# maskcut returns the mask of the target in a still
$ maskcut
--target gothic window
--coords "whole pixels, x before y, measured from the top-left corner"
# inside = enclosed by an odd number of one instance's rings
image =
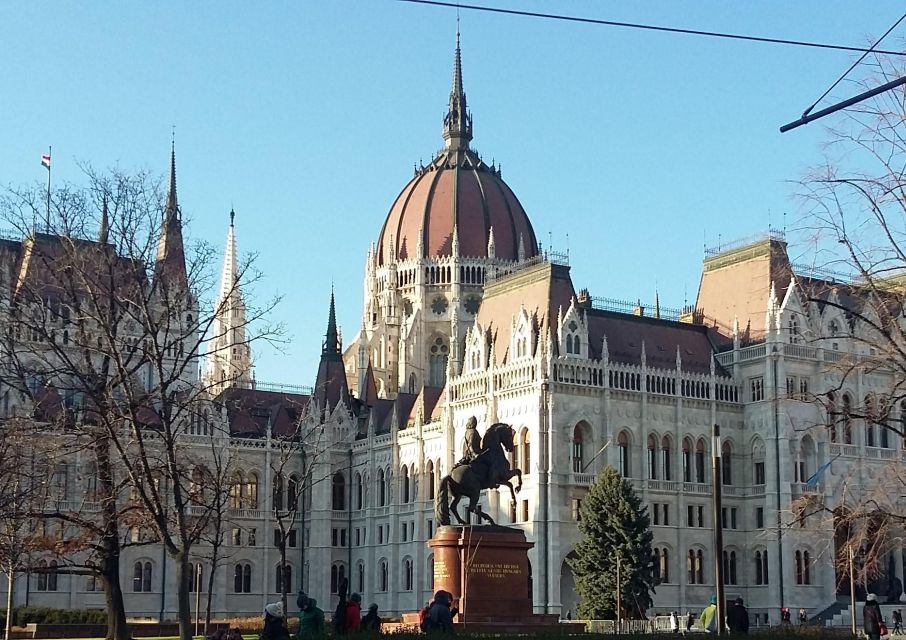
[[[430,347],[429,362],[429,385],[435,387],[443,387],[446,380],[446,375],[449,352],[449,347],[443,337],[438,336],[434,340]]]
[[[647,441],[648,473],[648,478],[653,480],[657,478],[657,442],[655,437],[653,434],[649,434]]]
[[[834,392],[829,392],[827,395],[827,424],[830,442],[835,443],[837,442],[837,410],[835,400]]]
[[[836,320],[832,320],[829,324],[828,329],[829,335],[832,337],[836,337],[839,332],[839,326]]]
[[[282,572],[280,563],[275,568],[275,592],[277,593],[292,592],[292,567],[288,564],[283,565]]]
[[[439,296],[433,299],[431,304],[431,308],[434,314],[441,315],[446,311],[448,307],[448,302],[445,297]]]
[[[385,479],[385,473],[384,469],[379,469],[378,476],[378,484],[379,502],[378,506],[386,506],[387,502],[386,488]]]
[[[364,565],[361,561],[357,564],[358,586],[358,592],[362,594],[365,590],[365,570]]]
[[[566,353],[568,354],[572,354],[573,352],[573,339],[572,335],[567,335],[566,338]]]
[[[332,509],[335,510],[340,511],[345,509],[345,479],[342,473],[338,472],[333,476],[332,483]]]
[[[242,489],[244,482],[242,471],[236,471],[231,481],[229,496],[229,507],[232,509],[242,509]]]
[[[624,477],[630,477],[631,472],[630,463],[629,440],[626,431],[621,431],[617,441],[619,456],[619,472]]]
[[[669,436],[665,435],[662,439],[661,444],[661,463],[664,481],[672,481],[672,462],[671,458],[672,454],[672,443]]]
[[[864,401],[864,410],[865,446],[872,447],[876,446],[875,437],[875,417],[876,415],[874,399],[871,395],[866,395]]]
[[[403,305],[404,315],[409,318],[413,313],[413,305],[410,299],[405,299]]]
[[[379,591],[384,592],[388,591],[389,586],[388,573],[388,565],[386,560],[381,560],[379,569],[380,577],[380,587]]]
[[[737,585],[737,559],[736,552],[731,550],[730,551],[724,550],[723,554],[724,574],[725,583],[731,585]]]
[[[193,593],[201,591],[203,592],[203,565],[200,563],[189,563],[188,571],[190,578],[190,592]]]
[[[410,502],[410,479],[408,467],[403,464],[400,476],[401,494],[401,502],[405,504]]]
[[[573,465],[573,472],[577,473],[581,473],[583,470],[584,455],[583,448],[583,431],[580,425],[574,426],[573,443],[572,459]]]
[[[346,574],[345,565],[341,564],[334,564],[331,568],[331,577],[330,579],[331,593],[337,593],[339,588],[339,584],[343,582],[346,578]]]
[[[530,435],[528,429],[524,428],[522,431],[522,446],[520,447],[522,458],[520,468],[523,473],[527,475],[531,472],[531,448]]]
[[[300,487],[299,480],[295,475],[291,475],[287,483],[286,498],[286,510],[294,510],[298,508],[298,502]]]
[[[654,584],[657,585],[663,582],[661,576],[660,549],[658,548],[654,548],[653,553],[653,560],[652,560],[654,579]]]
[[[258,509],[258,476],[254,473],[250,473],[245,488],[244,495],[245,493],[244,505],[246,508],[253,509]]]
[[[683,439],[682,452],[683,476],[683,482],[691,482],[693,465],[692,460],[692,449],[693,447],[692,442],[688,437]]]
[[[729,442],[726,441],[722,443],[721,452],[722,483],[725,485],[732,485],[732,449]]]
[[[427,460],[425,471],[426,477],[428,494],[427,497],[429,500],[433,501],[435,497],[435,474],[433,461]]]
[[[405,591],[413,591],[413,563],[411,559],[407,558],[404,562],[403,569],[403,587]]]
[[[843,399],[843,418],[844,444],[853,444],[852,433],[852,426],[851,409],[852,405],[850,397],[848,394],[844,394]]]
[[[411,372],[408,381],[408,393],[413,394],[417,393],[417,386],[416,375]]]
[[[574,336],[573,346],[573,350],[574,354],[578,355],[581,353],[580,346],[581,342],[580,341],[580,337],[578,336]]]
[[[151,562],[147,561],[143,562],[139,561],[134,564],[133,581],[133,592],[151,592],[152,574],[153,569]]]
[[[362,476],[358,471],[355,476],[355,489],[356,509],[359,510],[363,509],[364,505],[364,487],[363,483]]]
[[[696,555],[696,576],[697,584],[704,584],[704,569],[703,550],[697,550]]]
[[[480,306],[480,299],[475,296],[471,296],[466,299],[464,304],[464,308],[469,314],[473,315],[477,314]]]
[[[698,483],[705,483],[705,444],[703,439],[699,439],[696,444],[695,459],[695,468],[696,476],[695,481]]]

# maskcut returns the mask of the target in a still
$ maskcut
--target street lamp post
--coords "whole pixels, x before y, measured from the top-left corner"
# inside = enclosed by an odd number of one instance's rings
[[[714,531],[714,537],[715,559],[714,563],[715,571],[716,617],[716,635],[723,635],[725,614],[724,610],[725,606],[723,564],[723,532],[722,509],[722,471],[720,425],[714,424],[712,430],[712,483],[713,489],[712,496]]]

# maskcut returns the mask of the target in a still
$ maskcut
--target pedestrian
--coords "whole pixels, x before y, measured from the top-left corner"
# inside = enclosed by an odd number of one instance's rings
[[[805,608],[800,608],[798,614],[798,619],[800,626],[806,624],[807,622],[807,613]]]
[[[352,593],[346,605],[346,632],[354,632],[359,630],[361,623],[361,595],[357,593]]]
[[[260,634],[260,640],[289,640],[289,634],[286,625],[283,606],[282,602],[275,602],[267,605],[264,610],[264,621],[263,628]]]
[[[716,595],[712,595],[709,604],[702,612],[699,619],[703,630],[707,633],[715,633],[718,631],[717,608],[717,600]]]
[[[686,618],[686,632],[690,632],[694,624],[695,618],[695,612],[692,610],[688,610]]]
[[[369,607],[368,613],[361,619],[361,630],[368,632],[380,632],[382,623],[382,619],[378,614],[378,606],[376,603],[372,603]]]
[[[894,610],[892,613],[892,618],[894,623],[893,634],[899,635],[903,633],[902,624],[902,614],[901,610]]]
[[[882,635],[887,635],[881,612],[880,607],[875,594],[869,593],[866,598],[866,602],[863,608],[863,630],[869,640],[880,640]]]
[[[748,634],[749,628],[749,615],[741,597],[737,597],[729,611],[726,618],[726,622],[731,634]]]
[[[679,631],[679,623],[677,614],[675,611],[671,611],[670,616],[670,629],[672,633],[677,634]]]
[[[317,638],[324,635],[325,631],[325,616],[323,610],[317,607],[317,600],[301,594],[297,600],[300,609],[299,622],[298,640],[307,640],[311,638]]]
[[[420,609],[418,614],[419,628],[422,631],[427,631],[426,623],[427,617],[431,607],[433,606],[434,602],[433,600],[426,602],[425,606],[421,609]]]
[[[452,597],[448,592],[440,590],[435,593],[434,600],[425,620],[425,631],[429,633],[454,633],[453,620],[453,615],[451,611]]]

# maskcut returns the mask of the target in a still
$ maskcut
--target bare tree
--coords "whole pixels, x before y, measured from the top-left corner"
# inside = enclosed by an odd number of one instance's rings
[[[43,198],[36,190],[13,191],[0,204],[0,217],[24,235],[8,316],[9,344],[3,355],[11,383],[21,389],[41,387],[60,395],[64,406],[80,407],[98,429],[85,434],[103,444],[103,454],[128,483],[131,501],[140,508],[176,566],[179,634],[185,640],[192,637],[189,556],[208,524],[213,509],[193,498],[193,472],[205,456],[184,443],[197,410],[211,399],[199,376],[199,360],[212,338],[212,328],[229,303],[219,298],[214,304],[216,251],[204,243],[184,244],[182,217],[176,197],[174,162],[167,196],[150,176],[116,173],[104,177],[87,170],[88,188],[64,186],[54,193],[46,234],[32,232],[31,224],[43,216]],[[257,306],[247,306],[244,344],[280,340],[283,328],[267,323],[276,298]],[[239,265],[235,281],[226,287],[242,287],[247,299],[250,287],[260,278],[251,258]],[[93,232],[98,240],[85,240]]]
[[[806,301],[819,315],[813,322],[824,327],[812,336],[816,345],[829,351],[825,379],[833,382],[813,397],[821,406],[833,456],[849,452],[860,429],[868,446],[887,448],[898,440],[906,443],[906,245],[906,88],[900,87],[847,109],[840,123],[830,129],[824,163],[810,171],[799,185],[804,214],[796,230],[808,241],[812,260],[822,271],[845,274],[845,279],[833,276],[803,278],[798,283]],[[902,539],[906,513],[901,499],[906,492],[906,474],[898,461],[892,462],[870,482],[854,478],[845,480],[837,492],[840,502],[827,512],[821,502],[807,497],[793,507],[800,515],[823,513],[838,535],[838,575],[849,575],[850,558],[841,549],[857,549],[856,568],[866,582],[887,572],[880,560]],[[866,89],[904,74],[902,63],[878,56],[863,66],[864,78],[854,84]],[[853,388],[868,389],[861,398],[854,396]],[[841,342],[845,347],[834,353]]]

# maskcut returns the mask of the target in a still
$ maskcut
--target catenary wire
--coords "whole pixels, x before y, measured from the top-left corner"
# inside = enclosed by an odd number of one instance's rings
[[[906,13],[904,13],[881,37],[850,66],[823,94],[803,112],[802,116],[805,117],[851,72],[864,60],[867,55],[875,49],[881,42],[888,35],[906,18]]]
[[[400,2],[437,6],[527,17],[531,17],[588,24],[639,29],[653,31],[766,43],[865,53],[872,52],[885,55],[906,56],[906,52],[868,49],[860,47],[787,39],[755,36],[651,25],[546,13],[466,4],[440,0],[396,0]]]

